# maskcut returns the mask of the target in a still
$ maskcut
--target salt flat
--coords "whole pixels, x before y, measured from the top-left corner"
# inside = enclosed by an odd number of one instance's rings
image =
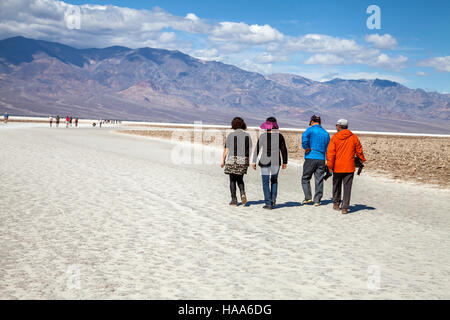
[[[228,178],[217,164],[173,164],[171,156],[176,143],[113,133],[118,127],[49,128],[44,124],[0,124],[0,242],[0,299],[65,299],[235,299],[304,299],[349,298],[450,299],[450,238],[449,191],[422,187],[366,175],[355,177],[351,214],[344,216],[331,209],[331,178],[325,185],[324,205],[320,207],[298,205],[303,198],[300,184],[301,166],[292,163],[280,174],[278,208],[271,211],[263,210],[259,171],[250,170],[246,178],[247,194],[250,202],[248,207],[229,207]]]

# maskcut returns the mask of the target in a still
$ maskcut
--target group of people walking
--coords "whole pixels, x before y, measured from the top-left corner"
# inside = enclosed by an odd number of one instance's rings
[[[76,126],[77,128],[79,119],[77,118],[78,117],[74,118],[71,116],[66,116],[65,120],[66,126],[66,128],[73,125],[74,122],[75,128]],[[53,125],[53,121],[55,121],[56,128],[57,126],[58,128],[61,120],[61,118],[58,114],[55,118],[55,120],[51,115],[49,118],[49,124],[51,128]]]
[[[48,119],[50,128],[51,127],[53,127],[54,122],[56,127],[59,127],[60,123],[65,121],[66,127],[73,126],[77,127],[79,122],[79,118],[78,117],[66,116],[65,118],[61,118],[58,114],[56,117],[51,116],[50,115]],[[121,120],[106,120],[100,119],[98,122],[100,127],[105,123],[110,124],[121,124]],[[6,111],[3,115],[3,119],[5,124],[7,124],[9,117],[9,115]],[[96,124],[95,122],[93,126],[97,125]]]
[[[309,128],[302,134],[301,143],[305,153],[301,183],[305,198],[301,204],[314,203],[315,207],[320,205],[323,194],[323,182],[329,175],[333,175],[333,209],[340,211],[344,214],[348,214],[353,179],[355,168],[355,162],[365,162],[362,146],[357,136],[348,129],[348,122],[345,118],[338,120],[336,124],[337,133],[330,139],[330,135],[321,125],[321,117],[313,115],[310,121]],[[279,127],[276,118],[270,117],[259,127],[265,131],[259,136],[255,149],[251,155],[252,139],[246,131],[247,127],[245,121],[239,117],[235,117],[231,124],[233,131],[226,138],[221,166],[225,173],[229,175],[230,183],[231,200],[230,205],[237,206],[238,202],[237,195],[237,187],[240,191],[241,201],[244,206],[248,202],[243,178],[246,173],[251,161],[251,166],[255,171],[259,165],[261,171],[264,200],[264,209],[273,209],[276,205],[278,185],[278,176],[280,169],[286,169],[288,161],[288,152],[284,136],[279,131]],[[310,181],[314,175],[315,187],[314,198],[312,194]],[[342,198],[342,185],[344,189]]]
[[[105,119],[107,120],[101,119],[99,119],[98,122],[99,127],[101,128],[103,124],[121,124],[121,121],[119,120],[111,120]],[[98,124],[95,122],[93,122],[92,125],[94,127]]]

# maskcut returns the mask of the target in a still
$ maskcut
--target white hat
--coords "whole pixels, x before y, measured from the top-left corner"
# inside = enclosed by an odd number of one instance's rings
[[[348,120],[344,119],[339,119],[336,124],[342,126],[348,126]]]

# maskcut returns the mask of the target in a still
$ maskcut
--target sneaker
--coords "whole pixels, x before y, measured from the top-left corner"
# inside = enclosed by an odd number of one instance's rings
[[[228,204],[231,206],[237,206],[237,199],[232,199],[230,203]]]
[[[342,214],[348,214],[348,209],[344,208],[342,210]]]
[[[273,207],[269,205],[265,205],[264,207],[263,205],[263,209],[266,209],[271,210],[272,208]]]
[[[316,202],[315,204],[314,202],[314,206],[318,207],[319,205],[320,207],[320,202]]]
[[[306,199],[302,201],[303,206],[305,204],[311,203],[314,201],[311,199],[308,200]]]
[[[247,202],[247,199],[245,194],[241,195],[241,201],[244,206]]]
[[[335,203],[333,205],[333,209],[337,211],[341,210],[340,209],[340,205]]]

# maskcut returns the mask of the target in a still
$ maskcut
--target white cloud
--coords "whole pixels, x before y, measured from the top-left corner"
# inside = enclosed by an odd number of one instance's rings
[[[185,18],[186,19],[194,21],[198,21],[200,19],[193,13],[188,13]]]
[[[217,49],[213,48],[214,49],[206,49],[196,50],[191,53],[194,57],[199,59],[206,60],[221,61],[222,59]]]
[[[134,48],[146,45],[169,48],[177,46],[186,47],[186,43],[176,43],[176,35],[169,30],[175,30],[193,34],[209,32],[212,27],[192,13],[184,17],[175,16],[159,8],[151,10],[140,10],[109,5],[86,5],[74,6],[61,1],[49,0],[1,0],[0,5],[0,37],[5,37],[17,35],[60,42],[80,47],[101,47],[113,45],[124,45]],[[81,15],[81,22],[80,29],[69,29],[65,20],[65,13],[71,8],[78,8]]]
[[[386,69],[398,71],[406,67],[405,64],[407,62],[408,58],[402,55],[401,55],[396,58],[389,57],[387,54],[381,53],[383,54],[378,55],[375,59],[367,62],[369,65]]]
[[[314,64],[323,65],[340,65],[361,64],[391,70],[398,71],[405,67],[408,58],[402,55],[395,58],[391,57],[386,54],[381,52],[379,48],[373,48],[360,45],[354,40],[341,38],[320,34],[308,34],[298,37],[290,37],[285,42],[272,44],[268,47],[268,51],[289,54],[293,52],[309,52],[316,53],[304,61],[308,65]],[[380,36],[380,41],[377,42],[377,46],[388,45],[392,46],[395,39],[389,35]],[[375,41],[379,37],[373,37],[368,40]]]
[[[372,44],[374,48],[381,49],[391,49],[396,48],[398,44],[396,39],[392,36],[389,34],[380,35],[378,34],[372,34],[370,35],[366,35],[365,40],[367,42]]]
[[[230,42],[226,42],[224,43],[220,43],[217,47],[221,52],[226,53],[237,53],[242,51],[247,46],[240,44]]]
[[[363,47],[359,47],[358,50],[351,50],[347,52],[339,52],[339,51],[332,53],[324,52],[326,53],[317,53],[308,58],[304,63],[308,65],[314,64],[325,65],[342,65],[359,64],[372,66],[389,70],[398,71],[406,67],[407,57],[400,55],[397,57],[391,57],[377,49]]]
[[[269,53],[264,53],[260,55],[258,55],[255,59],[255,61],[259,63],[273,63],[275,61],[275,57],[271,54]]]
[[[255,62],[264,64],[269,63],[271,63],[283,61],[288,61],[288,58],[284,56],[280,56],[274,55],[270,53],[265,52],[261,54],[257,56],[256,55]]]
[[[328,81],[337,78],[349,80],[360,79],[370,80],[377,79],[381,79],[388,80],[396,82],[403,84],[407,83],[407,79],[399,76],[393,75],[388,73],[366,72],[336,72],[331,75],[329,74],[325,74],[320,78],[316,81]]]
[[[331,53],[342,53],[347,52],[358,51],[362,49],[354,40],[348,39],[343,39],[326,35],[320,34],[307,34],[300,37],[295,37],[289,38],[286,44],[286,49],[294,51],[320,52]]]
[[[240,22],[241,23],[231,22],[221,22],[212,30],[210,39],[214,41],[230,41],[248,44],[263,44],[277,41],[281,41],[285,38],[282,33],[268,25],[250,25]]]
[[[422,71],[418,71],[417,73],[416,71],[416,75],[421,76],[428,76],[428,74]]]
[[[442,57],[436,57],[424,60],[419,62],[418,64],[419,66],[432,67],[437,71],[444,72],[450,72],[450,56],[444,56]]]
[[[176,37],[175,33],[171,32],[165,32],[161,33],[161,34],[159,38],[159,42],[160,41],[164,43],[168,43],[175,41]]]
[[[232,22],[226,21],[215,23],[200,18],[192,12],[183,17],[170,14],[162,9],[140,10],[110,5],[83,5],[77,6],[54,0],[0,0],[0,38],[19,35],[27,37],[59,42],[78,47],[104,47],[114,45],[119,45],[135,48],[146,46],[150,47],[181,50],[202,59],[223,61],[253,70],[266,72],[279,62],[299,59],[302,53],[312,54],[304,63],[308,65],[343,65],[360,64],[392,70],[400,70],[406,66],[407,58],[403,56],[391,57],[381,52],[380,48],[391,48],[397,41],[390,35],[370,35],[365,38],[372,46],[358,44],[355,40],[330,36],[323,34],[307,34],[299,36],[287,36],[269,25],[247,24],[243,22]],[[81,28],[76,30],[67,28],[65,14],[69,8],[79,8],[81,15]],[[447,57],[426,60],[426,64],[442,71],[449,71],[450,67],[442,67],[442,62],[438,59],[447,59]],[[291,63],[290,68],[296,68]]]
[[[331,65],[335,65],[344,64],[345,61],[344,58],[337,56],[333,54],[316,54],[308,58],[305,62],[305,64],[312,64]]]
[[[242,69],[254,72],[256,72],[267,75],[273,73],[272,63],[264,64],[260,64],[256,63],[250,59],[245,59],[240,62],[236,64]]]

